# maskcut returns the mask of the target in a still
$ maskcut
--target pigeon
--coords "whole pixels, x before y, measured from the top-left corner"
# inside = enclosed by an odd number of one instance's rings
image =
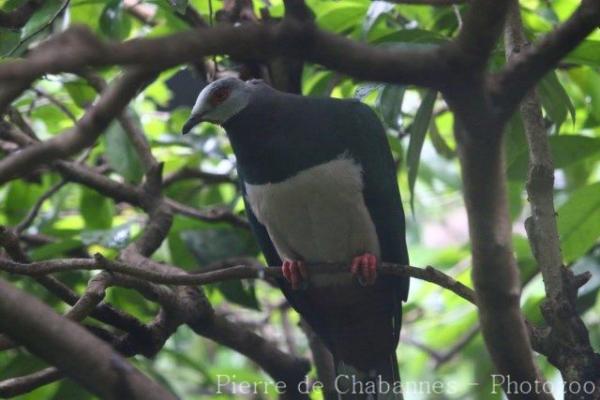
[[[269,266],[281,266],[284,278],[278,282],[287,299],[323,341],[333,355],[336,371],[336,388],[342,398],[401,398],[396,349],[400,336],[402,304],[408,297],[409,278],[377,274],[377,267],[381,262],[409,264],[405,235],[405,218],[397,182],[396,168],[384,129],[375,112],[361,101],[301,96],[277,91],[261,80],[242,81],[236,78],[224,78],[212,82],[201,91],[183,128],[183,134],[190,132],[197,124],[206,121],[221,125],[226,132],[236,157],[236,165],[249,223]],[[310,277],[310,265],[325,265],[330,263],[348,264],[348,271],[326,269]]]

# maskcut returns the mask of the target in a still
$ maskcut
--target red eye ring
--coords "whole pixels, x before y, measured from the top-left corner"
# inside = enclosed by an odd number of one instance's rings
[[[214,91],[211,95],[210,101],[213,105],[217,105],[221,103],[227,99],[230,93],[230,89],[228,88],[223,87]]]

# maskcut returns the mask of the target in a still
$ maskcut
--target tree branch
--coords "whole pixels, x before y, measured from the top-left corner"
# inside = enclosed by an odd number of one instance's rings
[[[48,306],[36,299],[12,287],[0,279],[0,316],[0,329],[25,346],[34,354],[56,366],[92,392],[103,398],[110,399],[128,398],[137,399],[174,399],[174,396],[139,372],[124,359],[112,350],[110,346],[95,337],[79,325],[57,314]],[[44,338],[43,342],[38,339],[41,333]]]
[[[199,323],[191,322],[187,324],[197,333],[239,352],[257,363],[275,380],[286,382],[290,399],[299,399],[308,398],[308,396],[292,392],[304,378],[310,369],[308,360],[291,356],[283,352],[260,336],[248,329],[240,329],[239,325],[228,321],[224,316],[216,315],[209,323]]]
[[[143,164],[145,172],[157,167],[158,163],[152,154],[150,146],[146,137],[140,126],[130,113],[126,107],[118,117],[119,122],[128,136]],[[102,93],[108,86],[107,84],[101,76],[85,71],[87,72],[81,74],[98,93]]]
[[[554,166],[541,106],[537,94],[534,90],[526,95],[520,107],[526,137],[529,147],[529,170],[527,184],[527,189],[532,215],[527,219],[525,224],[532,251],[543,277],[547,297],[542,306],[542,311],[551,328],[546,337],[546,341],[554,341],[554,345],[549,347],[548,359],[560,370],[567,386],[572,382],[583,384],[598,372],[600,356],[595,353],[590,343],[589,334],[576,309],[576,294],[579,287],[575,282],[573,273],[563,266],[554,203]],[[528,42],[524,34],[520,12],[516,3],[510,10],[505,37],[507,57],[509,61],[515,57],[519,57],[519,50],[527,47]],[[566,393],[566,398],[572,398],[573,394]]]
[[[0,381],[0,398],[12,398],[32,391],[35,389],[63,378],[63,373],[53,367],[49,367],[42,370],[24,376],[7,379],[3,381]]]
[[[132,334],[136,336],[140,341],[144,341],[148,336],[148,332],[145,326],[135,318],[107,304],[100,304],[92,311],[91,316],[100,321]],[[66,303],[73,306],[80,300],[80,297],[68,287],[54,277],[48,276],[33,277],[38,283],[51,293]],[[30,261],[20,246],[18,238],[12,231],[4,227],[0,226],[0,246],[4,247],[10,257],[17,262],[26,263]]]
[[[462,169],[465,203],[469,220],[469,229],[472,248],[473,278],[479,310],[479,317],[484,340],[498,373],[506,376],[510,375],[515,382],[527,382],[530,386],[543,381],[533,360],[529,338],[520,306],[521,285],[518,267],[512,251],[512,238],[507,199],[507,193],[500,132],[492,130],[499,127],[490,124],[490,131],[480,132],[471,126],[468,131],[461,133],[459,129],[456,134]],[[521,393],[507,394],[512,399],[550,398],[546,393],[525,396]]]
[[[110,197],[116,202],[126,202],[132,205],[148,209],[148,198],[140,188],[124,183],[113,180],[99,173],[84,165],[70,161],[58,160],[52,164],[63,177],[69,181],[79,183],[91,188],[106,196]],[[203,221],[212,222],[227,222],[244,229],[249,229],[248,221],[226,209],[217,208],[206,210],[199,210],[168,198],[164,200],[173,212]],[[6,123],[4,129],[0,129],[0,134],[6,136],[11,140],[23,147],[34,145],[39,142]]]
[[[174,273],[166,273],[130,265],[122,262],[109,260],[97,254],[94,259],[61,259],[35,262],[26,264],[0,258],[0,269],[7,272],[21,275],[36,276],[41,276],[54,273],[78,270],[105,270],[131,276],[157,284],[180,285],[200,285],[231,280],[277,278],[282,277],[281,268],[275,266],[266,268],[253,265],[239,265],[208,272],[190,274],[176,268],[171,268],[182,272]],[[388,263],[382,263],[377,270],[381,275],[408,276],[430,282],[449,290],[471,303],[476,303],[473,290],[433,267],[420,268]],[[307,266],[310,275],[327,274],[334,272],[349,273],[347,264],[319,264]]]
[[[44,202],[58,192],[62,187],[66,185],[67,181],[63,179],[58,182],[51,187],[37,199],[35,203],[28,213],[26,217],[20,222],[14,228],[17,233],[21,232],[28,228],[34,220],[38,214]]]
[[[470,3],[470,9],[466,16],[461,30],[456,41],[457,45],[461,52],[454,54],[459,58],[461,63],[471,64],[480,71],[485,67],[489,59],[491,53],[495,47],[501,35],[507,10],[510,0],[472,0]]]
[[[523,97],[544,75],[556,67],[559,61],[578,45],[594,30],[600,26],[600,3],[596,0],[583,0],[581,4],[568,20],[556,29],[549,33],[532,46],[522,43],[517,47],[513,46],[513,56],[505,68],[499,73],[492,77],[491,89],[499,106],[505,109],[506,116],[510,115]]]
[[[313,362],[316,370],[318,380],[323,384],[323,400],[339,400],[338,393],[335,387],[335,382],[336,376],[334,359],[331,353],[324,343],[312,329],[304,319],[301,319],[300,325],[303,331],[305,332],[312,355]]]
[[[110,343],[118,352],[127,357],[141,354],[149,358],[154,357],[162,348],[167,340],[184,321],[180,312],[168,313],[161,310],[154,320],[146,326],[149,333],[148,337],[140,338],[137,334],[127,333],[120,337],[104,331],[96,326],[88,328],[102,339]],[[103,299],[105,290],[109,286],[121,286],[137,288],[139,287],[131,284],[131,279],[122,277],[111,273],[103,272],[91,279],[87,289],[78,303],[65,315],[73,320],[80,321]],[[0,382],[0,397],[4,394],[15,396],[31,391],[39,387],[63,378],[63,373],[59,372],[54,368],[48,368],[32,374]],[[195,303],[194,311],[200,313],[205,311]],[[160,296],[161,301],[167,296]],[[179,298],[177,302],[184,302]],[[150,296],[155,301],[155,297]]]
[[[166,187],[182,180],[193,179],[198,179],[207,184],[214,184],[227,183],[238,184],[229,174],[221,174],[208,172],[197,169],[185,167],[165,177],[162,184]]]
[[[279,350],[275,344],[269,342],[251,330],[228,321],[225,317],[214,312],[210,304],[200,289],[192,287],[181,287],[174,290],[143,280],[116,273],[115,278],[119,285],[132,288],[140,292],[148,299],[159,303],[177,321],[182,321],[198,334],[230,348],[246,356],[256,363],[276,380],[283,380],[288,383],[288,387],[293,388],[303,379],[309,368],[308,362],[304,359],[287,354]],[[146,270],[164,274],[173,274],[184,273],[179,268],[154,262],[134,252],[129,252],[128,259]]]
[[[115,115],[120,112],[135,95],[140,86],[153,73],[140,69],[134,69],[125,74],[106,90],[95,105],[89,110],[74,128],[63,134],[43,142],[36,143],[19,152],[0,160],[0,184],[6,182],[14,177],[39,165],[51,162],[59,158],[67,157],[94,143],[97,138],[106,128]]]
[[[439,48],[416,49],[412,48],[394,49],[371,46],[316,29],[312,24],[304,24],[289,20],[281,23],[266,25],[248,24],[237,27],[214,27],[179,33],[163,38],[137,39],[119,43],[105,43],[98,40],[87,28],[73,27],[42,44],[25,60],[8,62],[0,65],[0,80],[31,81],[46,73],[75,72],[85,67],[95,67],[118,64],[123,65],[150,65],[158,69],[163,69],[213,54],[228,54],[237,58],[264,59],[279,55],[294,58],[302,58],[359,78],[431,86],[438,86],[447,79],[443,62],[446,53]]]

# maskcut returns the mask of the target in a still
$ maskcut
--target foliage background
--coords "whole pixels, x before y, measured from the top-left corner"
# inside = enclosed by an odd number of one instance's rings
[[[388,129],[388,138],[398,165],[398,178],[406,211],[411,264],[417,266],[434,265],[470,286],[469,241],[453,134],[453,119],[442,99],[434,93],[406,87],[358,82],[316,66],[306,65],[302,85],[304,95],[358,98],[374,107]],[[564,262],[577,271],[591,270],[594,278],[580,291],[579,306],[596,349],[600,346],[600,246],[600,32],[594,33],[538,86],[557,171],[555,193]],[[492,367],[477,329],[477,318],[474,306],[437,287],[413,280],[398,356],[404,383],[409,383],[408,399],[442,398],[449,399],[501,398],[490,394]],[[219,128],[206,124],[196,129],[196,134],[183,137],[179,133],[202,81],[175,69],[164,73],[132,102],[129,109],[150,140],[155,157],[165,163],[165,176],[186,167],[218,174],[221,182],[199,179],[178,180],[168,187],[167,196],[195,207],[225,207],[240,213],[244,210],[235,182],[235,162],[230,146]],[[117,203],[77,184],[68,183],[45,203],[40,214],[26,233],[55,238],[53,243],[30,248],[29,255],[35,260],[63,257],[78,249],[113,256],[139,233],[143,214],[129,205]],[[4,59],[22,56],[28,46],[71,24],[85,24],[110,41],[164,35],[190,28],[178,15],[189,4],[184,0],[143,2],[156,12],[151,23],[143,22],[131,12],[131,4],[117,0],[48,0],[20,30],[0,30],[0,53]],[[306,2],[316,12],[316,22],[322,28],[382,46],[426,46],[448,40],[459,28],[463,6],[447,7],[411,6],[364,0],[313,0]],[[239,354],[203,339],[182,326],[153,361],[137,356],[135,364],[184,399],[198,399],[214,393],[217,374],[233,374],[237,380],[263,381],[270,379]],[[246,324],[280,343],[282,347],[302,355],[310,352],[295,313],[282,305],[282,294],[263,283],[234,282],[208,286],[207,293],[212,303],[240,324]],[[248,231],[225,224],[204,223],[177,215],[172,230],[155,258],[192,270],[229,257],[260,255]],[[538,305],[545,292],[524,232],[524,219],[529,215],[525,189],[527,148],[520,118],[513,117],[506,136],[506,172],[508,177],[515,249],[525,286],[522,305],[529,320],[542,323]],[[94,89],[75,75],[46,76],[14,104],[43,140],[69,128],[96,96]],[[142,165],[121,126],[114,122],[85,161],[90,165],[108,165],[110,178],[137,183],[142,179]],[[60,179],[57,174],[33,174],[25,180],[15,180],[0,189],[0,225],[15,225],[25,217],[37,198]],[[580,2],[573,0],[541,1],[521,1],[527,35],[532,38],[549,31],[572,12]],[[0,380],[36,371],[44,364],[23,350],[0,352]],[[111,287],[106,300],[148,322],[157,307],[132,291]],[[39,388],[22,399],[84,399],[93,397],[71,382],[65,381]],[[426,395],[410,393],[410,383],[439,381],[446,382],[447,393]],[[62,311],[64,307],[28,279],[12,280]],[[79,272],[60,275],[72,287],[83,290],[92,273]],[[256,11],[266,6],[273,17],[282,16],[282,1],[274,0],[266,4],[255,2]],[[189,3],[209,21],[210,4],[205,0],[194,0]],[[545,376],[554,383],[561,382],[557,372],[540,357]],[[504,50],[498,47],[492,62],[497,66],[504,64]],[[231,60],[218,58],[220,69],[237,69]],[[116,76],[117,69],[107,68],[99,72],[108,80]],[[23,2],[8,0],[1,5],[7,11]],[[461,352],[448,359],[447,354],[458,345]],[[215,0],[211,7],[218,10],[223,4]]]

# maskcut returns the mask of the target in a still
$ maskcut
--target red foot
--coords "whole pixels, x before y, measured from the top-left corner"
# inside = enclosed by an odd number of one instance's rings
[[[296,261],[284,260],[282,267],[282,272],[287,281],[290,282],[293,289],[299,289],[303,280],[307,279],[308,275],[306,267],[303,261]]]
[[[374,284],[377,276],[377,259],[375,255],[368,253],[366,253],[355,257],[354,258],[351,265],[351,273],[357,277],[359,281],[363,286],[370,285]]]

